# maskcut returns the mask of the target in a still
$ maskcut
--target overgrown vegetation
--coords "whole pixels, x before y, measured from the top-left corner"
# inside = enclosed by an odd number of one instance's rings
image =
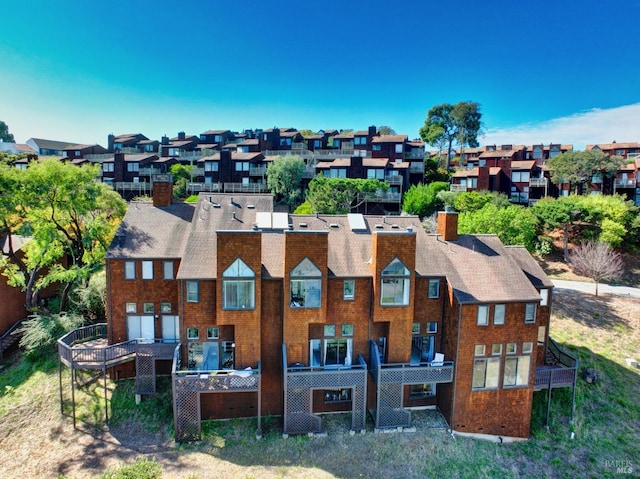
[[[327,178],[320,176],[316,176],[309,184],[306,195],[306,200],[311,207],[313,213],[330,214],[344,214],[349,213],[357,199],[359,194],[372,195],[385,193],[389,187],[388,183],[379,180],[371,179]]]
[[[556,291],[550,335],[579,359],[581,368],[596,368],[600,379],[594,385],[578,379],[575,422],[570,424],[571,388],[553,389],[549,427],[545,428],[546,392],[535,392],[530,441],[524,443],[502,444],[458,437],[454,440],[444,429],[430,429],[423,424],[424,412],[413,412],[416,433],[349,435],[350,419],[349,415],[327,415],[322,418],[328,430],[328,437],[293,436],[282,439],[280,418],[264,417],[262,441],[254,438],[256,418],[203,422],[203,442],[170,447],[172,422],[170,379],[160,377],[157,395],[145,397],[139,405],[134,404],[134,380],[108,382],[111,421],[108,433],[101,430],[104,419],[101,379],[76,389],[77,411],[81,421],[78,432],[73,430],[69,416],[60,416],[57,362],[54,355],[32,362],[19,361],[0,374],[0,420],[6,433],[0,440],[4,455],[0,467],[1,477],[83,477],[137,470],[136,478],[149,471],[159,477],[281,477],[325,478],[330,477],[480,478],[573,477],[619,478],[615,463],[630,464],[635,475],[640,461],[636,435],[640,427],[640,406],[636,399],[640,381],[638,370],[627,366],[624,358],[636,355],[640,330],[640,300]],[[63,369],[64,397],[68,406],[68,369]]]

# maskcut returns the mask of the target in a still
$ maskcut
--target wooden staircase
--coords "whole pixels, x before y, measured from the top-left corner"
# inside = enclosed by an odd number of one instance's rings
[[[10,347],[19,342],[23,335],[21,327],[24,319],[17,322],[8,330],[0,337],[0,361],[3,360],[4,354]]]

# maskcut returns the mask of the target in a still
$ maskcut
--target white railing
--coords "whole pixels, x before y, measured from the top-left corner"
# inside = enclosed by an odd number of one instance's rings
[[[187,184],[187,190],[190,194],[194,194],[200,192],[222,192],[222,185],[220,182],[214,183],[205,183],[191,182]]]
[[[269,192],[268,188],[266,184],[256,183],[251,183],[247,184],[241,183],[224,183],[223,187],[225,193],[260,193]]]
[[[636,186],[636,178],[620,179],[618,178],[614,180],[614,186],[617,188],[635,188]]]
[[[401,185],[403,182],[403,177],[398,175],[394,176],[388,175],[385,176],[385,181],[391,185]]]
[[[267,167],[250,167],[249,170],[249,174],[252,176],[265,176],[267,172]]]
[[[424,162],[411,162],[409,166],[409,172],[414,174],[419,173],[424,173],[425,168],[424,167]]]
[[[532,187],[543,187],[547,186],[548,179],[545,177],[541,178],[530,178],[529,182],[529,186]]]
[[[450,191],[453,192],[466,192],[468,189],[469,188],[465,185],[457,184],[451,184],[450,187]]]

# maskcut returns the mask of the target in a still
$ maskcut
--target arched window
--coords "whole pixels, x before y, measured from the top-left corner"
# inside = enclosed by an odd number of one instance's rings
[[[255,274],[251,268],[238,257],[223,273],[223,309],[253,309],[255,306]]]
[[[410,280],[410,272],[397,257],[382,270],[381,289],[381,305],[386,306],[405,306],[409,304]]]
[[[290,307],[295,308],[319,308],[321,304],[321,281],[322,273],[307,257],[291,271],[290,288]]]

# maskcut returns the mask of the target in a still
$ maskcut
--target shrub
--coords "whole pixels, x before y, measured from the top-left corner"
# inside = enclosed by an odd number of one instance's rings
[[[20,346],[26,350],[28,358],[33,359],[46,355],[59,338],[71,330],[81,327],[85,322],[83,316],[75,313],[63,313],[52,314],[34,314],[24,322],[21,329],[23,336],[20,342]]]

